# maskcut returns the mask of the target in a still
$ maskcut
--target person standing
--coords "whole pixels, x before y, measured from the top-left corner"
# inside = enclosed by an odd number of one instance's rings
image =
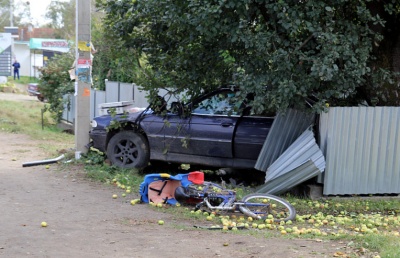
[[[15,80],[17,76],[18,80],[20,79],[19,72],[20,67],[20,63],[16,60],[15,60],[12,66],[14,67],[14,80]]]

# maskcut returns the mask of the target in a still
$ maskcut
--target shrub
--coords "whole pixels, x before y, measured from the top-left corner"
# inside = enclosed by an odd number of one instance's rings
[[[69,100],[63,100],[63,95],[70,93],[74,91],[73,83],[70,78],[69,71],[73,65],[74,59],[74,55],[71,53],[66,53],[64,54],[56,55],[48,62],[47,66],[40,68],[39,71],[41,72],[40,79],[40,91],[44,97],[48,101],[49,105],[46,105],[46,109],[52,113],[53,117],[57,122],[61,120],[63,109],[64,111],[64,105],[70,105],[64,102]]]

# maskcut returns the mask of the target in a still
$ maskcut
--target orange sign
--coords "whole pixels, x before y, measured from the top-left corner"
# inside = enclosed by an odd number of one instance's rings
[[[84,88],[83,93],[83,95],[81,96],[88,97],[90,96],[90,89],[88,88]]]

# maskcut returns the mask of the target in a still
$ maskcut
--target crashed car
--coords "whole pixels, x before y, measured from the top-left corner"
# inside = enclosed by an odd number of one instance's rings
[[[150,161],[163,161],[171,163],[193,164],[215,167],[244,168],[253,168],[275,117],[259,116],[251,113],[251,107],[246,106],[245,101],[238,104],[234,97],[235,93],[229,88],[222,88],[203,95],[188,103],[173,102],[168,109],[164,100],[156,107],[148,108],[140,112],[114,115],[105,115],[94,118],[90,132],[91,146],[105,153],[112,164],[122,168],[142,168],[148,166]]]

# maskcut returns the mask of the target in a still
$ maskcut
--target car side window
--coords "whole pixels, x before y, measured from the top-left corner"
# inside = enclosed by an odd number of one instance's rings
[[[196,114],[217,115],[239,115],[237,111],[235,111],[235,104],[233,97],[234,97],[234,93],[228,92],[222,92],[205,99],[197,104],[193,110],[192,109],[192,114]]]

